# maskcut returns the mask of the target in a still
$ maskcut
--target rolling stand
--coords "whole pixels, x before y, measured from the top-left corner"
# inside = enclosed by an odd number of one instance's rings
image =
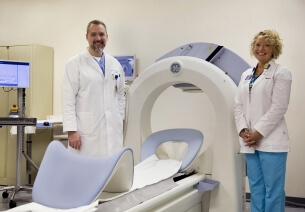
[[[18,103],[19,111],[19,118],[0,118],[0,125],[10,125],[17,126],[17,140],[16,163],[16,185],[14,186],[10,186],[0,189],[0,191],[5,191],[1,194],[3,198],[7,198],[10,196],[9,195],[8,191],[12,191],[10,198],[9,205],[10,208],[13,208],[17,206],[17,202],[13,200],[15,196],[18,191],[26,191],[31,192],[32,188],[31,187],[23,186],[21,185],[22,165],[22,154],[24,155],[28,162],[29,161],[33,166],[34,164],[29,157],[25,154],[24,149],[24,127],[27,126],[36,126],[37,120],[36,118],[24,118],[25,104],[25,89],[23,88],[18,88],[17,105]],[[37,168],[37,166],[33,167]]]

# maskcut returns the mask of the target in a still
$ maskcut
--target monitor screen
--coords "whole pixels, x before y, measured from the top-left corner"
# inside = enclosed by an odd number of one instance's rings
[[[8,87],[25,88],[29,88],[30,86],[30,64],[29,62],[15,61],[4,60],[0,60],[0,87]]]
[[[120,63],[125,73],[125,78],[127,81],[131,81],[135,79],[136,75],[135,68],[135,55],[127,55],[125,56],[114,56]]]

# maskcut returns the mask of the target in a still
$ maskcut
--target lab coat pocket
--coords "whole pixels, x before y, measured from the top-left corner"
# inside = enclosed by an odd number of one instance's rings
[[[264,82],[263,86],[264,84],[264,86],[262,90],[264,100],[265,99],[270,99],[272,95],[273,91],[274,83],[272,78],[267,76],[266,78],[265,76]]]
[[[284,120],[282,120],[275,128],[270,135],[265,138],[269,143],[271,145],[277,145],[281,146],[284,145],[288,145],[289,141],[289,137],[287,128],[286,124]]]
[[[93,129],[93,116],[92,112],[79,112],[77,117],[78,129],[79,133],[82,135],[87,135],[92,133]]]

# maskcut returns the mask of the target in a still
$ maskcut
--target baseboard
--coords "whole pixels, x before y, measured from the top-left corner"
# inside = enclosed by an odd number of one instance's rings
[[[305,207],[305,198],[296,197],[292,197],[286,196],[286,203],[287,207],[289,205],[294,206]],[[251,195],[250,193],[246,193],[246,200],[249,201],[250,201]]]

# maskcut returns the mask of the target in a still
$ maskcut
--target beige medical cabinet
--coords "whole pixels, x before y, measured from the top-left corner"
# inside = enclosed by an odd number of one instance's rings
[[[25,61],[30,62],[30,88],[25,89],[26,96],[25,99],[25,117],[30,117],[37,118],[37,120],[45,120],[47,116],[53,114],[53,69],[54,53],[53,48],[45,46],[33,44],[28,45],[22,45],[0,46],[0,59],[4,60]],[[16,152],[17,136],[10,133],[11,126],[3,126],[0,129],[0,185],[16,185]],[[31,157],[35,164],[39,166],[47,146],[50,142],[52,138],[52,129],[41,129],[36,131],[36,133],[32,135],[32,142]],[[13,104],[17,104],[17,89],[5,88],[0,87],[0,117],[8,117],[10,109]],[[21,183],[24,184],[29,181],[26,178],[26,160],[22,155],[22,174]],[[33,182],[37,172],[32,166],[30,180]],[[25,135],[24,149],[27,150],[27,136]]]

